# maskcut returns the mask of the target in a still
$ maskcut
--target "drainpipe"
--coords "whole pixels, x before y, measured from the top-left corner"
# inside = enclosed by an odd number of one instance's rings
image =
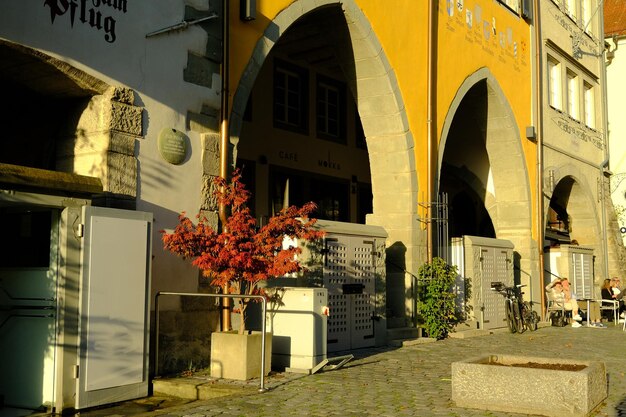
[[[433,254],[433,234],[432,225],[434,193],[434,175],[433,173],[435,165],[433,161],[435,156],[437,134],[436,129],[436,78],[437,62],[436,58],[437,26],[437,17],[438,9],[433,1],[428,1],[428,22],[429,38],[428,47],[427,104],[427,195],[426,208],[427,242],[427,259],[429,263],[432,262]]]
[[[544,210],[543,143],[543,71],[542,72],[543,59],[542,36],[540,23],[541,22],[539,0],[534,0],[534,8],[533,19],[535,42],[535,82],[536,86],[535,91],[535,118],[537,141],[537,199],[536,197],[538,254],[541,309],[542,315],[545,314],[545,308],[546,304],[544,286],[544,236],[545,232],[544,219],[545,215]]]
[[[222,81],[221,90],[221,113],[220,136],[220,177],[226,179],[228,175],[229,120],[229,20],[230,16],[229,11],[229,0],[223,0],[222,23],[222,58],[221,77]],[[221,331],[227,331],[232,329],[230,313],[231,307],[231,300],[228,298],[222,298],[221,323]],[[227,216],[225,204],[220,203],[218,208],[219,212],[219,218],[224,232],[227,231],[226,226]],[[229,294],[229,285],[225,283],[222,289],[224,294]]]
[[[599,166],[601,185],[600,191],[602,218],[601,216],[602,242],[605,260],[604,265],[604,279],[609,278],[609,269],[608,264],[609,260],[608,247],[608,240],[606,226],[606,211],[605,192],[604,169],[609,165],[608,110],[607,98],[608,94],[607,87],[607,67],[604,54],[605,50],[604,41],[602,39],[601,48],[601,53],[599,58],[601,62],[601,72],[603,76],[602,83],[602,93],[603,97],[602,104],[602,120],[604,132],[604,159]],[[599,32],[604,39],[604,20],[603,17],[599,19]]]

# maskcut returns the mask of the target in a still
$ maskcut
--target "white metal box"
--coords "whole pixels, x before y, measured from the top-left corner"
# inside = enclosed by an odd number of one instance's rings
[[[307,372],[326,358],[327,350],[327,336],[328,292],[326,288],[315,288],[284,287],[280,288],[268,288],[268,293],[272,294],[272,301],[268,303],[267,324],[267,331],[272,331],[272,366],[294,372]]]

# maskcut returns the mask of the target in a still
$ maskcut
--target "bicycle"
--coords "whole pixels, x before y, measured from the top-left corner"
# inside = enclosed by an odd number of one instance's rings
[[[522,333],[526,330],[534,331],[538,328],[539,316],[537,312],[532,310],[529,302],[523,301],[521,288],[526,285],[516,285],[513,287],[507,287],[501,282],[491,282],[491,289],[501,294],[505,297],[505,312],[508,327],[511,333]]]

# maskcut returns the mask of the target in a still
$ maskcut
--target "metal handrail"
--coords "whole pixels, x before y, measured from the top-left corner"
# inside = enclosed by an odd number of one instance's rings
[[[188,296],[199,297],[222,298],[234,298],[232,299],[242,298],[259,299],[262,303],[262,318],[263,316],[261,327],[262,339],[261,354],[260,385],[259,392],[263,392],[266,390],[264,385],[265,365],[266,337],[266,319],[267,301],[265,297],[261,295],[245,295],[223,294],[192,293],[174,292],[166,292],[158,291],[155,297],[155,330],[156,334],[155,347],[155,376],[158,376],[159,330],[159,298],[161,295],[166,296]]]

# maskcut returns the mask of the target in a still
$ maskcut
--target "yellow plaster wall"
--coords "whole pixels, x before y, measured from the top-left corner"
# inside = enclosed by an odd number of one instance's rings
[[[466,78],[481,68],[487,67],[497,81],[505,96],[514,115],[525,157],[533,202],[536,194],[536,145],[525,137],[526,126],[534,125],[532,114],[532,59],[533,47],[531,33],[533,29],[524,19],[514,14],[506,7],[494,0],[467,0],[461,1],[439,0],[438,27],[437,104],[437,120],[438,136],[441,141],[441,132],[452,101]],[[533,203],[533,223],[536,216],[536,208]],[[477,16],[477,8],[480,8],[480,22]],[[489,37],[485,37],[485,31],[489,32]],[[458,3],[462,3],[462,8],[457,7]],[[468,9],[471,15],[468,20]],[[468,22],[471,18],[471,28]],[[493,28],[495,22],[495,35]]]
[[[528,23],[494,0],[439,0],[438,25],[437,123],[438,138],[440,138],[444,121],[453,100],[464,80],[480,68],[487,67],[496,78],[514,113],[526,159],[529,175],[530,185],[535,184],[535,145],[525,138],[525,126],[532,125],[531,80],[531,28]],[[418,162],[418,178],[426,179],[428,28],[428,1],[416,0],[396,0],[392,2],[377,0],[355,0],[374,30],[395,73],[415,142],[415,155]],[[257,1],[257,19],[251,22],[241,22],[238,17],[238,1],[231,0],[231,66],[230,93],[233,94],[256,43],[269,23],[284,9],[294,2],[287,0]],[[467,9],[472,12],[473,24],[471,28],[467,25]],[[482,19],[479,23],[475,12],[477,5],[481,10]],[[426,186],[425,181],[419,181],[420,193]],[[504,37],[505,47],[500,46],[500,32]],[[483,32],[486,28],[491,35],[487,40]],[[496,24],[496,36],[492,31],[494,19]],[[448,11],[449,4],[454,9],[451,16]],[[459,3],[463,4],[462,9],[457,8]],[[531,186],[533,196],[535,191]]]
[[[426,102],[428,26],[428,1],[404,0],[396,0],[392,2],[377,0],[355,0],[374,30],[394,71],[401,89],[411,128],[415,135],[426,134],[426,115],[424,104]],[[253,49],[266,27],[277,15],[295,1],[285,0],[257,1],[257,19],[248,23],[240,21],[238,15],[238,1],[231,0],[231,63],[230,95],[232,96],[251,55]]]
[[[392,2],[377,0],[355,0],[372,27],[396,76],[406,110],[410,128],[417,142],[426,138],[427,65],[428,25],[428,2],[420,0],[396,0]],[[230,92],[232,96],[256,43],[269,23],[283,10],[294,2],[289,0],[257,1],[257,19],[251,22],[241,22],[238,17],[238,1],[231,0],[231,67]],[[416,158],[423,161],[423,149],[416,146]]]

